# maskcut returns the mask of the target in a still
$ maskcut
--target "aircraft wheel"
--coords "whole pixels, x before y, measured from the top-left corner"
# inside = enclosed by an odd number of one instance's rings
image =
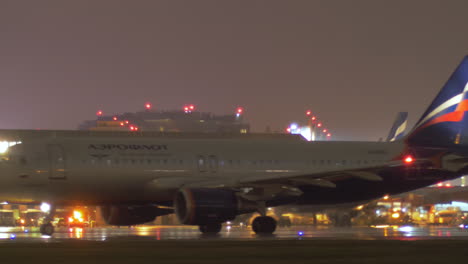
[[[51,236],[54,232],[54,228],[52,224],[50,223],[46,223],[48,224],[42,224],[40,227],[40,232],[42,235],[46,235]]]
[[[254,219],[252,223],[252,227],[253,231],[257,234],[271,234],[275,231],[277,224],[275,219],[271,217],[267,216],[259,216]]]
[[[222,224],[220,223],[212,223],[208,224],[200,225],[199,228],[200,232],[201,232],[204,234],[216,234],[220,232],[222,227]]]

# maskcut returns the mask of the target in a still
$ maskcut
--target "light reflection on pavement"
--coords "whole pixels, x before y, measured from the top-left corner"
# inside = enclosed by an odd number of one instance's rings
[[[278,228],[274,235],[268,236],[258,236],[253,233],[250,228],[244,227],[224,227],[221,233],[215,236],[204,236],[198,231],[198,227],[192,226],[137,226],[133,227],[117,227],[83,228],[56,228],[56,231],[52,237],[41,235],[37,227],[30,228],[18,227],[0,227],[0,243],[13,242],[58,242],[71,239],[76,240],[91,240],[98,241],[121,240],[173,240],[182,239],[186,240],[203,239],[218,239],[237,240],[260,239],[351,239],[374,240],[390,239],[397,240],[416,240],[439,239],[457,239],[468,240],[468,230],[463,229],[456,227],[409,227],[411,226],[399,227],[394,226],[374,228],[368,227],[339,228],[333,227],[296,226],[288,228]]]

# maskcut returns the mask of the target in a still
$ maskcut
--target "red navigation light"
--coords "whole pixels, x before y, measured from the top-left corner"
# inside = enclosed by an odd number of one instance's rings
[[[149,110],[153,107],[152,106],[150,103],[146,103],[145,106],[146,109]]]
[[[307,116],[310,116],[312,114],[311,110],[307,110],[306,113]]]
[[[236,110],[237,115],[238,114],[242,114],[243,112],[243,108],[242,107],[238,107]]]
[[[195,107],[192,103],[190,106],[189,104],[189,108],[192,112],[195,108]]]
[[[406,155],[408,156],[405,156],[404,161],[406,164],[410,164],[414,162],[414,158],[410,155]]]
[[[113,118],[114,121],[117,121],[118,119],[115,115]]]
[[[318,127],[322,127],[322,123],[318,123],[317,126]]]
[[[103,111],[102,110],[98,110],[96,113],[97,116],[102,116],[103,115]]]

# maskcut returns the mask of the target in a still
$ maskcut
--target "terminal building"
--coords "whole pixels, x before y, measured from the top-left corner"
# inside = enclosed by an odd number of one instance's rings
[[[205,133],[214,133],[245,134],[250,132],[250,125],[244,121],[243,113],[243,109],[239,107],[234,114],[222,115],[216,115],[211,113],[196,111],[194,105],[184,107],[182,111],[155,111],[148,108],[144,111],[111,115],[104,115],[102,111],[97,111],[97,119],[82,122],[78,127],[79,130],[108,131],[151,131],[166,132]]]

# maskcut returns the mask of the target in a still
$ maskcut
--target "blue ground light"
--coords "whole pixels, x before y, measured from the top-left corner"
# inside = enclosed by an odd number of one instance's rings
[[[301,236],[301,238],[304,234],[304,232],[302,231],[298,231],[298,236]]]

